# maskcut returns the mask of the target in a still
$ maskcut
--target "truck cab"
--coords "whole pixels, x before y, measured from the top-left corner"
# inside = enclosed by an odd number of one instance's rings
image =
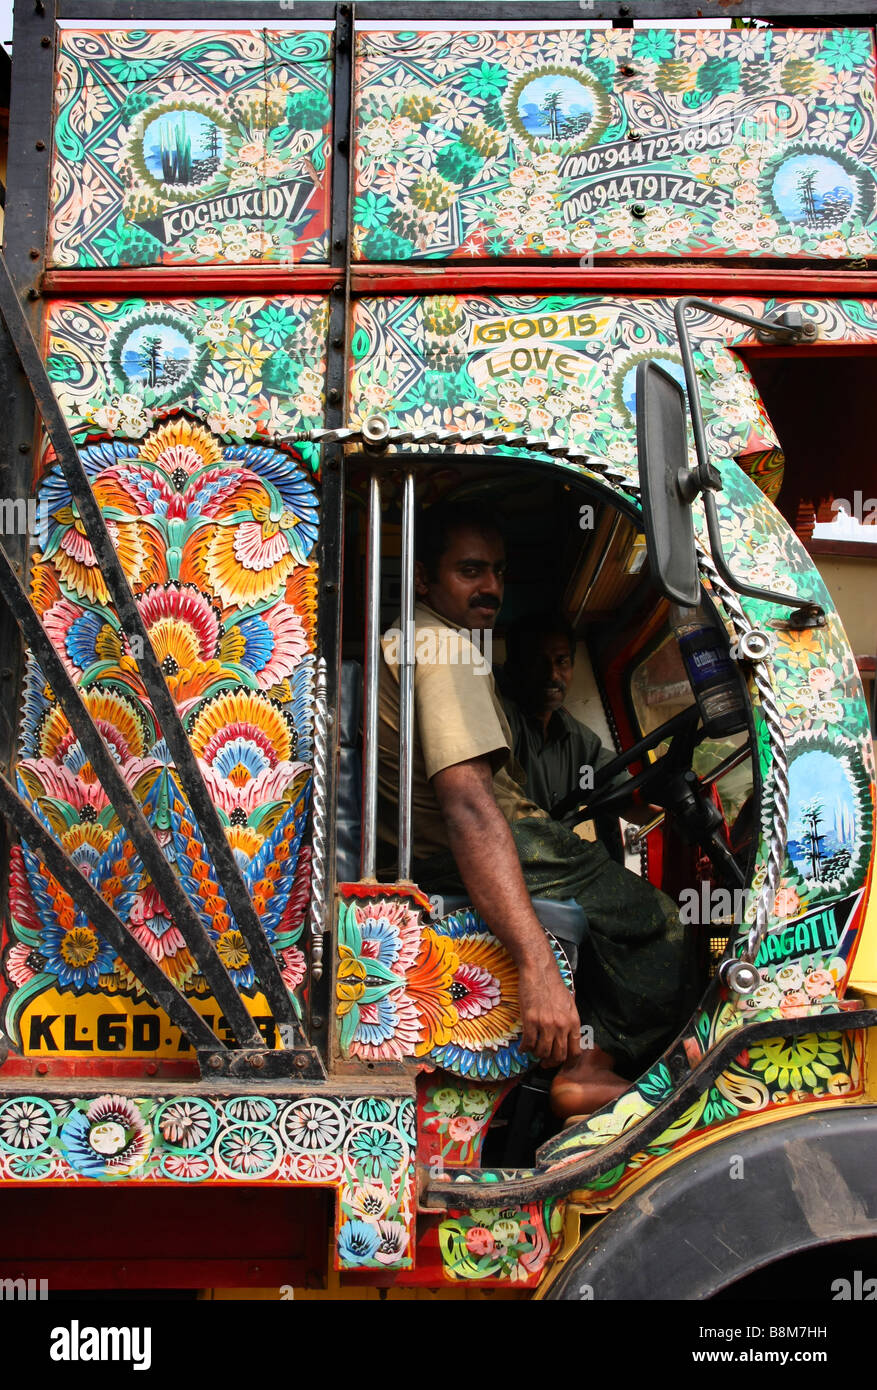
[[[856,658],[813,557],[780,509],[789,375],[828,358],[864,381],[876,347],[872,31],[862,22],[788,27],[768,0],[758,24],[651,28],[611,3],[593,17],[566,3],[476,9],[461,30],[405,17],[393,0],[255,18],[252,4],[184,24],[143,0],[132,23],[90,22],[70,0],[17,14],[3,272],[4,380],[13,381],[0,569],[7,706],[0,799],[8,840],[0,1076],[0,1276],[52,1278],[58,1288],[375,1289],[567,1299],[717,1296],[755,1269],[818,1245],[874,1234],[873,1166],[860,1162],[874,1128],[873,728]],[[494,510],[508,538],[509,570],[493,660],[515,615],[557,605],[580,641],[570,703],[660,814],[616,837],[626,866],[672,897],[694,942],[695,988],[673,1039],[613,1102],[561,1129],[545,1104],[549,1079],[522,1046],[515,966],[468,896],[424,890],[411,859],[414,543],[418,514],[441,499],[477,500]],[[380,636],[402,617],[397,855],[382,856],[376,832]],[[711,641],[740,720],[713,724],[690,655],[694,627]],[[539,905],[564,979],[588,915],[576,903]],[[811,1174],[832,1162],[857,1198],[814,1225]],[[732,1158],[768,1175],[744,1212],[727,1177]],[[580,784],[582,821],[616,821],[612,792]],[[705,1255],[687,1263],[678,1252],[679,1212],[688,1199]],[[833,400],[811,389],[807,408],[823,433]]]

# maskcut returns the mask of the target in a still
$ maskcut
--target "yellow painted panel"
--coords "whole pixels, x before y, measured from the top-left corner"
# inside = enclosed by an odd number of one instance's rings
[[[22,1051],[29,1056],[118,1056],[152,1058],[193,1057],[192,1049],[164,1011],[145,1001],[136,1002],[126,996],[91,994],[77,997],[68,991],[49,989],[25,1006],[21,1016]],[[261,993],[242,1000],[270,1045],[276,1045],[275,1027],[266,998]],[[225,1041],[233,1041],[233,1036],[214,1001],[209,998],[190,1000],[194,1008]]]

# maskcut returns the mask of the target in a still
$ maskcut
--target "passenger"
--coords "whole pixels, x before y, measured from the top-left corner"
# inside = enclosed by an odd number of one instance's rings
[[[490,512],[467,505],[438,504],[425,513],[418,528],[415,571],[416,609],[412,807],[415,880],[428,892],[464,892],[511,956],[517,968],[524,1046],[546,1064],[564,1065],[552,1084],[552,1103],[559,1116],[590,1113],[629,1089],[622,1073],[634,1075],[664,1047],[679,1026],[684,984],[682,930],[671,900],[612,861],[602,845],[581,840],[527,798],[520,773],[511,756],[511,734],[488,664],[477,645],[493,627],[503,598],[505,566],[504,543]],[[398,802],[399,642],[391,630],[382,641],[379,736],[379,776],[382,837],[395,846]],[[578,900],[589,920],[579,966],[581,1016],[593,1029],[596,1046],[580,1050],[580,1018],[530,900],[530,896]]]
[[[564,704],[573,676],[577,641],[572,628],[561,613],[543,611],[515,620],[506,633],[506,660],[498,679],[502,701],[513,737],[512,751],[524,774],[526,793],[536,804],[549,813],[575,789],[580,789],[583,802],[597,772],[616,757],[614,753],[603,746],[596,732],[570,714]],[[627,820],[642,824],[653,818],[659,808],[642,807],[629,798],[617,812]],[[574,807],[561,820],[572,829],[582,818]],[[614,789],[629,780],[629,774],[622,770],[610,784]]]

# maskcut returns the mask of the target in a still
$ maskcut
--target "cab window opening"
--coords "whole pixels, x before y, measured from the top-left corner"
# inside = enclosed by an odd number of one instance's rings
[[[494,510],[506,542],[505,595],[492,637],[492,659],[501,679],[506,656],[505,638],[509,625],[527,613],[561,610],[575,631],[577,650],[565,708],[598,732],[605,748],[621,752],[695,701],[667,614],[668,606],[652,584],[644,539],[633,516],[597,486],[533,465],[525,469],[483,459],[474,464],[456,458],[452,465],[417,465],[417,515],[442,498],[474,502]],[[701,740],[691,762],[698,777],[709,777],[726,762],[734,762],[718,780],[718,800],[729,841],[737,825],[739,847],[747,863],[754,852],[751,822],[754,775],[751,757],[736,758],[746,747],[750,732],[742,730],[725,738]],[[364,650],[366,470],[352,469],[348,500],[344,603],[344,659],[362,663]],[[383,479],[380,629],[385,633],[399,615],[401,492],[397,475]],[[624,857],[628,867],[650,877],[643,836]],[[663,744],[645,757],[652,764],[667,750]],[[666,881],[666,870],[655,870],[657,883]]]

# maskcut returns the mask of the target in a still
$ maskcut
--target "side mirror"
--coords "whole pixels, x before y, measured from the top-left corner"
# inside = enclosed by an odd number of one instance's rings
[[[673,377],[652,360],[639,363],[636,372],[636,416],[639,474],[643,505],[644,528],[652,570],[659,588],[668,599],[685,607],[696,607],[701,601],[690,500],[685,495],[684,482],[689,472],[686,421],[686,402],[684,390]]]

